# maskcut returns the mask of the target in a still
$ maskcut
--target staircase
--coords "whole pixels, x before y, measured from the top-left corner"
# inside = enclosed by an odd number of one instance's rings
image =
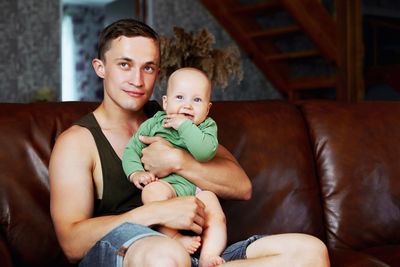
[[[328,10],[320,0],[246,0],[200,0],[203,4],[228,32],[241,48],[254,62],[266,77],[283,96],[290,100],[305,98],[323,98],[333,94],[333,98],[346,101],[356,101],[363,98],[362,58],[363,54],[361,36],[361,0],[324,0],[333,2],[334,10]],[[309,68],[313,71],[303,71]]]

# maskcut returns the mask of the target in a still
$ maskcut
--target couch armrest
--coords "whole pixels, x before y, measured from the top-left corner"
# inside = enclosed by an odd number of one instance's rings
[[[8,248],[2,236],[0,239],[0,260],[1,266],[6,267],[12,267],[13,265],[10,253]]]

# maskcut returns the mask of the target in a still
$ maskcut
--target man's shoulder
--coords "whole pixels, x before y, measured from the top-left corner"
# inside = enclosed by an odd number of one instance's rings
[[[93,137],[89,130],[85,127],[77,125],[73,125],[67,129],[59,135],[56,141],[56,145],[61,146],[67,146],[72,148],[75,147],[79,147],[83,148],[82,146],[86,147],[91,145],[94,144],[93,139]]]
[[[52,151],[50,161],[51,169],[58,171],[62,169],[65,171],[71,171],[76,168],[76,166],[85,167],[81,170],[91,170],[96,159],[96,148],[94,140],[90,132],[87,128],[76,125],[73,125],[58,136],[58,137]]]
[[[59,137],[59,138],[64,137],[62,138],[67,138],[82,137],[91,135],[89,130],[88,128],[77,124],[74,124],[71,126],[63,132],[62,133]]]

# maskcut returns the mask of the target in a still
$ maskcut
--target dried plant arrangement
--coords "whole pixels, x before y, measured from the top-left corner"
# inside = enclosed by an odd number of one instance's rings
[[[56,101],[56,97],[54,92],[52,88],[45,86],[34,91],[33,95],[30,100],[29,102],[33,103],[38,102],[52,102]]]
[[[236,79],[239,84],[242,79],[243,75],[239,49],[234,45],[221,49],[212,49],[212,44],[216,43],[214,36],[205,29],[200,30],[196,36],[192,30],[187,34],[183,28],[173,27],[174,35],[169,38],[163,35],[160,36],[161,62],[161,72],[159,82],[162,83],[167,80],[170,74],[177,69],[184,67],[192,67],[200,69],[207,74],[213,85],[224,89],[228,84],[229,79]]]

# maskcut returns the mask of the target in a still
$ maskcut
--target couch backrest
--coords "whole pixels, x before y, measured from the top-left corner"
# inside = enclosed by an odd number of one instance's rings
[[[249,176],[253,184],[253,198],[248,201],[224,201],[223,206],[227,216],[230,243],[255,234],[267,233],[298,232],[308,233],[324,239],[324,231],[320,201],[320,193],[309,139],[303,117],[295,105],[280,101],[247,101],[242,102],[217,102],[213,104],[210,115],[216,120],[219,127],[219,141],[232,152]],[[1,227],[0,258],[12,260],[16,266],[64,266],[68,265],[57,242],[49,212],[49,192],[48,167],[50,154],[56,138],[61,132],[82,116],[96,107],[96,103],[68,103],[15,104],[0,104],[0,223]]]
[[[1,254],[11,258],[15,266],[61,266],[68,265],[58,243],[54,232],[49,210],[49,191],[48,166],[50,154],[56,138],[60,133],[83,115],[93,109],[98,104],[90,103],[44,103],[42,104],[0,104],[0,209],[1,238],[8,250],[2,250]]]
[[[308,233],[318,237],[324,240],[324,234],[319,187],[316,176],[311,147],[302,115],[296,106],[287,102],[276,100],[268,100],[264,101],[220,102],[213,104],[210,115],[215,119],[218,125],[218,134],[220,143],[227,147],[234,155],[251,179],[253,187],[252,199],[248,201],[229,201],[224,203],[224,207],[227,217],[230,242],[243,239],[253,234],[297,232]]]
[[[309,129],[321,186],[328,242],[331,247],[360,249],[400,243],[400,114],[400,102],[394,103],[361,102],[353,104],[319,101],[303,103],[302,108]]]

